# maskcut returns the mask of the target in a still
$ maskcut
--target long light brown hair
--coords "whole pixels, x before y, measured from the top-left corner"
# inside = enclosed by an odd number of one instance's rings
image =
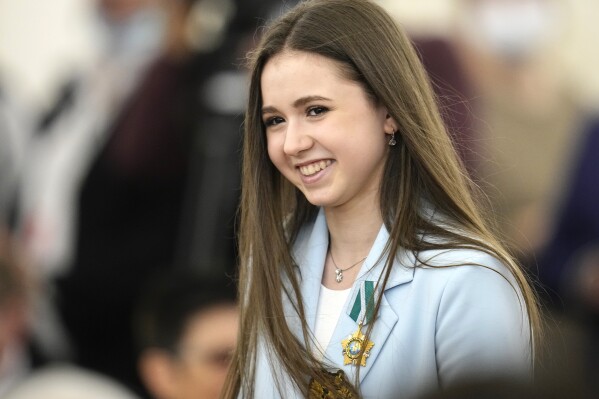
[[[238,346],[225,389],[225,396],[231,398],[242,392],[244,397],[253,397],[255,363],[259,343],[267,346],[268,353],[276,357],[285,374],[305,393],[311,378],[324,379],[322,364],[311,355],[311,334],[305,321],[298,277],[291,249],[300,227],[315,217],[317,208],[309,203],[301,192],[284,179],[268,158],[265,129],[261,115],[262,99],[260,85],[264,66],[274,56],[286,50],[302,51],[320,55],[335,61],[346,78],[359,83],[377,104],[384,106],[397,125],[399,135],[396,146],[389,149],[380,188],[380,208],[385,225],[391,235],[385,253],[394,255],[401,249],[417,252],[430,249],[475,248],[495,256],[509,268],[522,294],[533,334],[539,334],[541,329],[539,310],[534,293],[523,272],[490,231],[475,202],[473,194],[474,187],[466,174],[443,124],[427,75],[409,39],[381,7],[368,0],[314,0],[301,3],[268,27],[250,58],[251,78],[248,107],[246,111],[243,156],[241,214],[239,234],[241,264],[240,271],[241,330]],[[286,295],[293,304],[302,324],[303,340],[298,340],[287,324],[283,310],[283,299]],[[449,221],[440,226],[422,214],[423,198]],[[384,290],[395,256],[389,256],[379,284]],[[442,238],[433,242],[422,241],[422,232]],[[370,322],[367,336],[375,324]]]

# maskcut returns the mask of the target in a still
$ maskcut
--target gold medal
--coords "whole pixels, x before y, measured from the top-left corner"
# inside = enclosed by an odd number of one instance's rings
[[[349,337],[341,342],[343,348],[342,352],[344,356],[344,365],[351,364],[357,365],[362,349],[364,347],[364,352],[361,359],[360,365],[364,367],[366,366],[366,359],[370,356],[370,351],[375,344],[371,341],[365,340],[365,336],[361,332],[362,324],[360,323],[356,332],[348,336]]]
[[[308,399],[357,399],[357,396],[353,394],[354,390],[351,385],[347,380],[344,371],[339,370],[334,373],[326,371],[325,374],[330,385],[323,384],[315,379],[312,379],[309,386],[309,390]],[[334,391],[329,390],[331,385]]]

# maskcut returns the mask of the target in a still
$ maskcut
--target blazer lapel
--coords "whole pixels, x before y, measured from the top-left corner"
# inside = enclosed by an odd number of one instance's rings
[[[294,250],[294,257],[299,269],[300,277],[300,288],[304,304],[304,311],[309,329],[313,331],[315,326],[317,308],[326,254],[328,248],[329,238],[324,211],[321,209],[318,214],[311,230],[305,232],[305,236],[298,239],[298,244]]]
[[[344,359],[342,341],[346,339],[358,330],[358,324],[345,311],[341,314],[337,325],[326,351],[325,357],[325,361],[342,366],[342,368],[350,381],[354,380],[357,367],[360,367],[360,374],[359,378],[360,382],[364,379],[374,364],[384,345],[391,332],[398,320],[398,316],[389,305],[383,293],[380,311],[375,323],[370,340],[374,345],[371,350],[365,366],[356,366],[352,364],[344,364]],[[362,333],[366,332],[368,326],[363,326]],[[354,298],[353,294],[350,298]]]
[[[344,365],[344,357],[342,351],[342,341],[358,330],[358,323],[349,316],[353,304],[362,282],[368,280],[377,282],[383,271],[387,256],[382,256],[389,238],[389,234],[383,224],[366,260],[362,266],[351,292],[345,305],[325,354],[325,360],[337,364],[341,364],[343,369],[352,382],[355,377],[356,367],[361,367],[359,378],[360,382],[364,379],[375,363],[396,323],[401,315],[397,315],[390,305],[384,291],[381,296],[381,303],[370,340],[374,345],[371,350],[365,366]],[[385,291],[389,290],[399,285],[411,282],[414,274],[414,256],[410,253],[402,251],[396,256]],[[362,333],[366,332],[368,325],[362,327]]]

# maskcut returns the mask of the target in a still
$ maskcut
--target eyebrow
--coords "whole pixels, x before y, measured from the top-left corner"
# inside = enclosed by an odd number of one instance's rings
[[[332,101],[331,99],[324,97],[316,95],[308,95],[310,96],[305,96],[298,99],[293,102],[293,107],[296,108],[303,106],[308,103],[315,101]],[[270,106],[262,107],[262,114],[269,113],[277,113],[277,108]]]

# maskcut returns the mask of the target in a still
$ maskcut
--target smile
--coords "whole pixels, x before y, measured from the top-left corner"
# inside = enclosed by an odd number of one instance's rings
[[[301,166],[298,168],[300,172],[303,176],[309,176],[313,175],[331,165],[332,161],[330,160],[320,160],[322,161],[315,162],[311,164]]]

